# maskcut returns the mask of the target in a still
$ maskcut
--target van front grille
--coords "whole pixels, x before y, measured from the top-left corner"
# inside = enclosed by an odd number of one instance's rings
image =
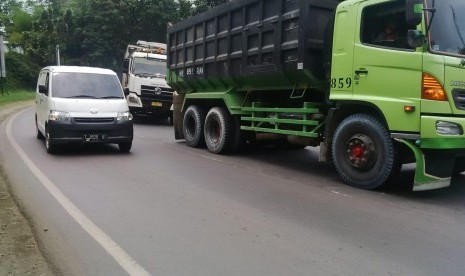
[[[114,122],[114,118],[88,118],[82,117],[84,118],[77,117],[79,118],[74,118],[74,121],[77,123],[110,123]]]

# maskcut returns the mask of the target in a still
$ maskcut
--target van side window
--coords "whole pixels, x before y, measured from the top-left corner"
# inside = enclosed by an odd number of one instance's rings
[[[47,89],[47,94],[46,92],[47,97],[49,94],[49,74],[47,71],[45,79],[45,86]]]
[[[49,87],[49,73],[47,72],[41,72],[39,75],[38,81],[38,85],[44,85],[46,87],[47,91],[48,92],[44,94],[47,95],[48,95]]]
[[[391,1],[384,3],[365,7],[362,13],[361,34],[361,43],[385,48],[412,49],[408,46],[407,39],[407,31],[410,29],[415,29],[415,26],[411,26],[406,23],[405,1]]]

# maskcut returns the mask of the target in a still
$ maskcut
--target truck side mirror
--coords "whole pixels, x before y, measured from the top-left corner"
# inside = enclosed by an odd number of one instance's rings
[[[423,11],[423,1],[421,0],[407,0],[406,3],[406,22],[410,25],[415,26],[419,25],[422,21]]]
[[[126,73],[127,74],[129,70],[129,59],[125,59],[123,62],[123,73]]]
[[[46,86],[44,85],[39,85],[39,93],[47,95],[48,90]]]
[[[424,42],[424,36],[422,32],[417,30],[408,30],[407,37],[407,41],[408,45],[412,48],[416,48],[422,46]]]

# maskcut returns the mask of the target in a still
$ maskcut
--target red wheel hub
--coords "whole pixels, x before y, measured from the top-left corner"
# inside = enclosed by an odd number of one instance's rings
[[[353,157],[357,158],[361,158],[364,154],[364,149],[360,146],[354,146],[356,147],[352,148],[352,153]]]

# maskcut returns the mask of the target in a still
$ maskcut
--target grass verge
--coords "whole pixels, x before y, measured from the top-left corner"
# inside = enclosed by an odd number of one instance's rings
[[[15,91],[9,91],[8,94],[5,90],[3,95],[2,95],[0,90],[0,106],[9,103],[19,101],[30,100],[34,99],[35,95],[36,94],[32,91],[22,90],[19,90]]]

